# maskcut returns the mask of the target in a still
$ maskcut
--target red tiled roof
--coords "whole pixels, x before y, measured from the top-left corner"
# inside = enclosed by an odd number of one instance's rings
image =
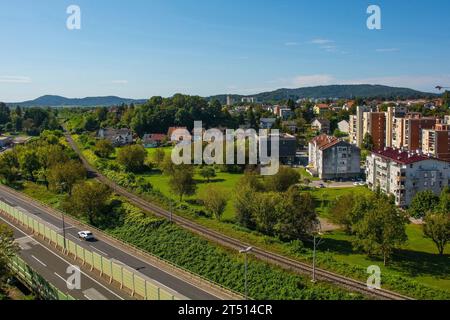
[[[325,104],[317,104],[316,107],[318,107],[320,109],[328,109],[329,107],[329,105]]]
[[[316,137],[311,140],[311,143],[316,143],[319,148],[321,148],[327,145],[336,141],[338,141],[340,140],[335,137],[326,135],[327,134],[323,134]]]
[[[403,164],[410,164],[426,160],[433,159],[438,160],[434,158],[423,154],[414,153],[406,151],[402,151],[401,149],[386,148],[383,150],[374,151],[373,153],[386,159],[392,160],[398,163]]]
[[[169,138],[170,139],[172,135],[173,132],[178,129],[188,129],[185,127],[171,127],[168,129],[168,133],[167,135]]]

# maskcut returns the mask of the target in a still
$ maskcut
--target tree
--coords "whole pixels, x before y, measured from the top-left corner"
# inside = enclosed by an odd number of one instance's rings
[[[416,218],[422,218],[430,211],[435,211],[435,210],[439,203],[439,198],[430,190],[426,190],[417,193],[414,197],[407,212],[413,217]]]
[[[164,174],[167,175],[172,175],[174,172],[176,168],[176,166],[173,162],[170,154],[166,154],[163,161],[161,165],[161,168]]]
[[[450,238],[450,211],[447,211],[447,213],[438,213],[430,212],[425,216],[424,235],[432,240],[435,244],[438,250],[439,254],[443,256],[446,245]]]
[[[210,166],[205,166],[200,170],[200,174],[203,178],[207,179],[208,184],[209,183],[211,178],[216,177],[216,173],[214,168]]]
[[[401,212],[384,196],[379,196],[372,200],[372,206],[365,212],[363,217],[352,226],[353,230],[355,234],[355,238],[353,242],[354,247],[363,251],[370,255],[382,255],[385,266],[394,249],[405,242],[407,238],[405,226],[408,221],[405,215]]]
[[[184,195],[191,195],[195,194],[196,190],[196,185],[195,185],[193,168],[189,166],[185,165],[177,166],[171,175],[169,182],[170,189],[176,194],[180,196],[180,201],[182,201]]]
[[[374,147],[374,142],[372,137],[370,133],[368,133],[368,132],[364,135],[362,145],[363,143],[363,148],[366,150],[368,150],[372,151]]]
[[[256,223],[254,218],[253,211],[254,194],[256,193],[255,189],[251,188],[251,186],[247,184],[241,184],[236,187],[235,191],[235,195],[234,206],[236,213],[236,218],[238,223],[243,226],[250,229],[254,229],[256,227]]]
[[[95,149],[95,154],[100,157],[103,158],[109,158],[112,153],[114,152],[114,148],[111,142],[105,139],[101,139],[96,142]]]
[[[440,197],[439,206],[438,210],[442,213],[444,214],[450,212],[450,187],[445,187],[442,191]]]
[[[22,171],[24,173],[28,176],[30,180],[34,182],[35,180],[35,175],[36,171],[40,169],[40,164],[39,159],[35,151],[33,150],[25,150],[27,149],[23,150],[19,153],[19,162],[20,168]]]
[[[3,125],[9,122],[10,122],[11,118],[10,117],[10,110],[5,103],[1,102],[0,103],[0,125]]]
[[[112,191],[105,185],[95,181],[84,181],[76,184],[73,188],[72,196],[67,196],[62,206],[66,210],[72,214],[85,216],[91,225],[96,225],[97,222],[102,219],[108,206],[108,201]]]
[[[71,160],[64,163],[60,163],[55,165],[49,170],[48,179],[50,187],[54,190],[58,192],[66,192],[70,195],[72,194],[72,190],[74,185],[79,181],[86,178],[86,171],[84,167],[78,161]]]
[[[152,157],[152,160],[158,168],[160,168],[165,158],[165,154],[166,155],[163,149],[159,148],[156,148]]]
[[[257,230],[267,235],[273,235],[280,207],[279,207],[283,200],[280,194],[273,192],[267,193],[257,193],[253,195],[254,201],[252,201],[252,208],[253,216],[255,220]]]
[[[20,178],[20,174],[18,158],[16,152],[12,151],[13,152],[5,152],[0,155],[0,177],[2,177],[7,185],[12,185]]]
[[[331,213],[330,220],[335,223],[343,226],[346,233],[351,233],[352,223],[353,225],[352,216],[352,212],[355,205],[356,200],[354,194],[347,194],[349,195],[344,195],[340,197],[335,201],[333,203],[331,207],[329,212]]]
[[[215,216],[217,220],[220,220],[225,209],[227,204],[228,198],[225,191],[215,186],[211,186],[206,190],[202,194],[201,198],[207,211],[211,214]]]
[[[288,167],[283,166],[279,169],[278,173],[274,175],[267,178],[267,189],[271,191],[280,192],[284,192],[288,190],[292,186],[299,183],[300,178],[300,174],[295,169]]]
[[[280,238],[290,240],[296,240],[309,234],[310,234],[317,229],[318,221],[315,209],[314,200],[310,193],[300,193],[298,186],[292,186],[286,193],[282,195],[283,200],[281,204],[281,210],[280,210],[277,218],[277,222],[274,228],[276,233]]]
[[[145,162],[147,155],[147,153],[144,147],[140,145],[129,145],[131,146],[126,146],[122,148],[118,151],[117,158],[118,163],[124,166],[127,171],[136,172],[141,171],[144,167]]]
[[[0,222],[0,289],[3,289],[4,285],[6,281],[10,275],[10,271],[7,264],[11,261],[9,260],[14,257],[19,250],[18,246],[15,242],[13,231],[9,226],[5,224]]]

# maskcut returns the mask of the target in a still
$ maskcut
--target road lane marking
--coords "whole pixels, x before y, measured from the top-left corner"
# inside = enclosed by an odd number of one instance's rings
[[[104,252],[99,249],[98,249],[91,245],[88,246],[95,250],[101,253],[106,256],[108,256],[108,254]]]
[[[85,295],[83,296],[89,300],[92,300],[89,296]]]
[[[126,300],[120,296],[93,278],[82,270],[80,268],[80,272],[88,278],[106,290],[121,300]],[[36,243],[40,246],[58,258],[66,263],[67,265],[71,266],[72,264],[48,248],[42,245],[41,243]],[[27,235],[27,234],[17,227],[6,220],[0,216],[0,220],[2,220],[6,223],[20,232],[25,235]]]
[[[33,255],[30,256],[38,262],[45,267],[47,267],[47,265]]]
[[[67,280],[58,274],[59,273],[54,272],[54,274],[66,283],[67,286],[69,284]]]
[[[138,260],[145,264],[158,270],[164,274],[177,279],[186,284],[211,296],[221,299],[220,297],[211,292],[206,291],[203,289],[177,275],[168,272],[156,265],[144,260],[131,252],[126,251],[119,248],[107,241],[102,242],[106,244],[113,249],[117,250]],[[14,194],[12,194],[10,190],[6,189],[6,193],[15,199],[19,199],[19,202],[22,199]],[[42,211],[44,209],[42,209],[33,203],[29,202],[27,204],[36,208]],[[51,217],[58,218],[50,213],[43,211],[47,215]],[[81,240],[73,235],[69,234],[71,236],[81,242]],[[171,290],[175,291],[174,289],[170,288]],[[148,276],[143,273],[143,275]],[[124,264],[128,266],[128,264]],[[34,201],[36,200],[31,200]]]

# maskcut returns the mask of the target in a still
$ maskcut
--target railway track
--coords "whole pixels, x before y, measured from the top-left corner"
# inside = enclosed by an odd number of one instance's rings
[[[121,187],[100,173],[87,161],[70,135],[66,133],[66,137],[69,144],[72,148],[79,156],[85,167],[95,178],[107,185],[117,193],[129,199],[129,201],[144,210],[151,212],[160,217],[170,219],[184,228],[231,249],[239,250],[246,247],[253,246],[251,253],[257,258],[277,265],[283,268],[304,274],[312,274],[312,268],[310,265],[267,251],[212,230],[198,224],[188,219],[174,214],[156,205],[145,200]],[[333,283],[345,288],[379,299],[386,300],[413,300],[412,298],[384,289],[369,289],[365,283],[322,269],[316,267],[316,276],[318,279]]]

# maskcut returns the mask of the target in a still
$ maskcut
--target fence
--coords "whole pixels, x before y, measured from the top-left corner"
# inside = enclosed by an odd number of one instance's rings
[[[9,267],[21,281],[23,281],[26,286],[41,297],[47,300],[76,300],[71,296],[62,292],[50,283],[41,276],[33,269],[29,266],[19,257],[15,256],[9,263]]]
[[[164,289],[142,275],[137,273],[132,269],[127,266],[120,264],[82,247],[70,240],[66,239],[51,228],[43,221],[42,222],[1,201],[0,202],[0,210],[8,215],[24,227],[28,228],[48,242],[63,251],[66,247],[66,253],[70,255],[76,260],[80,260],[84,266],[90,267],[91,271],[95,270],[99,272],[101,276],[109,278],[110,283],[115,283],[119,285],[121,289],[129,289],[131,296],[138,296],[146,300],[170,300],[187,299],[184,297],[177,296],[168,289]]]

